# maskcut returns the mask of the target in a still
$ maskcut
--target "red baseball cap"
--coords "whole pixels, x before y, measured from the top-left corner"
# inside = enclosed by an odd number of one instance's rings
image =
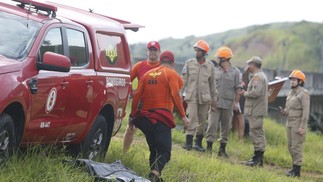
[[[165,51],[161,53],[160,57],[160,61],[170,61],[170,62],[174,63],[175,59],[174,61],[174,54],[170,51]]]
[[[157,48],[155,49],[160,50],[160,44],[156,41],[152,41],[147,44],[147,49],[151,48],[152,47]]]

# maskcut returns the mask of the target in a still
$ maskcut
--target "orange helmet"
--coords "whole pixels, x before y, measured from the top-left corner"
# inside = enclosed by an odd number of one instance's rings
[[[199,41],[195,43],[194,48],[196,47],[203,50],[204,50],[207,54],[209,50],[209,46],[207,42],[203,40],[199,40]]]
[[[289,79],[294,78],[302,80],[304,83],[305,81],[305,75],[302,71],[298,70],[295,70],[290,74]]]
[[[232,57],[233,55],[232,50],[228,47],[225,46],[218,48],[216,52],[216,55],[215,56],[219,58],[223,58],[228,59]]]

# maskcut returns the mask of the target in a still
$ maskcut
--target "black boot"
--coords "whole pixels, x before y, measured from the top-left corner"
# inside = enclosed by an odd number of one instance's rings
[[[163,179],[159,176],[158,176],[155,174],[151,172],[152,173],[149,173],[148,177],[151,182],[163,182]]]
[[[211,142],[207,141],[207,150],[206,148],[207,152],[212,153],[212,148],[213,142]]]
[[[287,176],[292,177],[300,177],[300,174],[301,166],[297,165],[293,165],[293,169],[287,173]]]
[[[227,153],[226,152],[225,147],[226,149],[226,143],[220,143],[220,145],[218,153],[218,157],[224,157],[228,158],[229,157]]]
[[[294,166],[295,165],[292,165],[292,169],[286,173],[286,176],[290,176],[291,174],[292,172],[293,174]]]
[[[195,149],[197,151],[201,152],[205,152],[205,150],[202,146],[202,143],[203,135],[196,135],[195,143],[193,147],[193,149]]]
[[[182,147],[187,150],[191,150],[192,148],[193,139],[193,135],[186,135],[186,142],[184,146]]]
[[[253,167],[254,166],[261,166],[262,168],[263,164],[263,157],[264,151],[255,151],[254,154],[254,156],[248,161],[243,162],[244,165],[245,163],[245,165]]]

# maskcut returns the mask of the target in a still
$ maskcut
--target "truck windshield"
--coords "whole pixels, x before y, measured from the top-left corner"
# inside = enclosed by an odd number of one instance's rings
[[[28,54],[39,30],[42,24],[34,21],[26,17],[22,17],[7,13],[3,12],[0,12],[0,26],[1,24],[0,33],[0,54],[8,58],[14,59],[18,60],[24,58]]]

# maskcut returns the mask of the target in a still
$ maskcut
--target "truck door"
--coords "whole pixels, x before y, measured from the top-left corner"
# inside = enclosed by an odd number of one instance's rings
[[[105,79],[106,85],[105,87],[107,95],[106,97],[112,103],[116,103],[115,107],[115,121],[113,131],[113,135],[117,132],[121,125],[122,119],[125,114],[125,106],[127,102],[130,86],[130,55],[127,42],[124,35],[113,35],[108,32],[97,32],[96,36],[98,40],[98,48],[100,52],[99,56],[100,60],[99,64],[96,65],[98,70],[100,70],[100,79]]]
[[[32,140],[39,139],[43,141],[55,141],[61,134],[61,127],[65,125],[66,121],[64,118],[66,118],[66,114],[69,89],[69,73],[49,71],[40,70],[38,76],[32,79],[34,80],[37,86],[37,93],[33,94],[31,111],[29,129],[26,133],[26,136],[31,137]],[[43,54],[48,51],[63,54],[63,48],[62,33],[60,28],[53,28],[48,31],[45,36],[39,49],[38,56],[38,61],[42,61]]]
[[[82,134],[87,125],[88,117],[91,111],[92,103],[93,99],[94,85],[94,80],[96,75],[93,64],[90,64],[89,53],[90,46],[87,44],[88,36],[84,31],[76,29],[69,28],[65,28],[66,35],[66,39],[68,43],[67,47],[68,57],[70,58],[72,66],[71,68],[69,80],[69,96],[67,99],[67,107],[68,109],[66,118],[70,124],[69,126],[65,126],[67,131],[71,133],[64,133],[68,136]]]

